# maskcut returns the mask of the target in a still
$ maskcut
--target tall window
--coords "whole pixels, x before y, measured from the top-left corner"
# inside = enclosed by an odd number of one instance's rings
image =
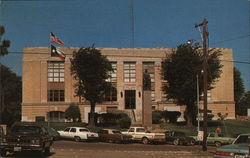
[[[63,61],[49,61],[48,64],[48,85],[47,90],[48,88],[47,95],[47,101],[50,102],[61,102],[65,100],[64,80],[64,68],[65,66]]]
[[[110,78],[109,78],[105,81],[110,82],[117,82],[117,63],[115,62],[111,62],[112,68],[114,70],[109,72]]]
[[[136,80],[136,62],[124,62],[124,82],[135,82]]]
[[[48,90],[48,101],[53,102],[65,101],[64,100],[64,90]]]
[[[154,62],[143,62],[143,72],[145,72],[145,71],[149,74],[151,82],[151,100],[154,101],[155,99],[155,66]]]
[[[111,83],[112,87],[105,89],[105,95],[104,100],[107,101],[117,101],[117,91],[116,89],[117,85],[116,81],[117,83],[117,63],[115,62],[111,62],[112,68],[114,70],[109,72],[110,78],[109,77],[106,81]]]
[[[64,62],[62,61],[52,61],[48,62],[48,82],[64,82]]]

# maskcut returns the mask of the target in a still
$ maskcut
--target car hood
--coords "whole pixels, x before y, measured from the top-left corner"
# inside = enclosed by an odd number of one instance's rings
[[[216,151],[228,152],[239,153],[248,153],[249,151],[249,144],[245,143],[243,145],[243,143],[241,144],[233,144],[222,146],[216,149]]]

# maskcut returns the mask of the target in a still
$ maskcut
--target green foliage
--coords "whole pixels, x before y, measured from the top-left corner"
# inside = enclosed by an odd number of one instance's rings
[[[0,26],[0,56],[3,56],[8,54],[8,49],[10,46],[10,40],[7,40],[3,39],[2,41],[2,37],[5,32],[5,28],[2,26]]]
[[[176,123],[178,118],[181,116],[181,112],[177,111],[168,111],[166,110],[162,112],[163,119],[164,117],[167,122],[168,119],[169,123]]]
[[[131,120],[127,114],[122,112],[118,112],[116,113],[108,113],[100,114],[98,115],[99,119],[99,124],[103,126],[119,126],[121,128],[126,128],[130,127],[131,123]]]
[[[244,115],[244,113],[242,113],[241,106],[243,104],[239,104],[240,100],[244,93],[245,89],[244,90],[243,80],[242,80],[240,71],[235,67],[234,68],[234,98],[236,110],[236,114],[239,115]]]
[[[247,109],[250,109],[250,91],[246,92],[245,92],[241,98],[238,104],[238,107],[241,107],[237,109],[239,110],[237,110],[240,115],[243,116],[247,116]]]
[[[106,79],[110,77],[108,72],[112,71],[112,67],[111,64],[105,56],[101,55],[101,51],[93,47],[88,47],[86,48],[81,48],[77,51],[73,51],[73,57],[71,60],[71,71],[74,78],[78,81],[75,85],[76,90],[75,92],[76,96],[80,96],[83,97],[90,102],[91,107],[90,116],[90,121],[89,119],[90,126],[95,126],[94,116],[96,103],[101,102],[104,98],[105,89],[110,88],[111,84],[107,82],[106,83]]]
[[[156,111],[152,111],[152,122],[153,124],[157,124],[161,123],[162,115],[162,111],[158,110],[154,110]]]
[[[65,118],[68,120],[73,120],[73,122],[81,122],[81,115],[79,106],[72,104],[65,110]]]
[[[119,124],[120,128],[129,128],[131,124],[131,119],[128,117],[123,117],[119,120]]]
[[[173,51],[173,53],[167,55],[165,60],[163,61],[162,68],[162,72],[163,78],[168,82],[163,88],[164,93],[167,94],[167,98],[172,100],[178,105],[186,105],[187,117],[186,116],[188,125],[191,125],[194,111],[194,107],[197,99],[197,74],[199,77],[199,93],[200,91],[199,97],[203,91],[203,77],[202,72],[203,64],[202,66],[203,60],[201,50],[196,44],[195,46],[184,44],[177,47],[177,49]],[[222,55],[218,49],[209,49],[208,54],[207,60],[208,66],[208,76],[207,80],[208,84],[208,89],[212,89],[212,86],[216,79],[220,77],[222,65],[220,63],[219,57]]]
[[[2,124],[6,124],[9,126],[13,124],[14,122],[19,121],[20,121],[21,117],[21,109],[22,89],[22,84],[21,77],[18,76],[8,68],[3,65],[0,65],[0,75],[1,79],[0,84],[0,108],[0,116],[1,122]]]

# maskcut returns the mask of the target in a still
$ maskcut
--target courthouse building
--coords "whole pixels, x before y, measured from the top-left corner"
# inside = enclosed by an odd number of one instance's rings
[[[88,122],[88,114],[90,111],[90,104],[83,98],[76,97],[74,85],[76,81],[72,77],[70,68],[71,66],[70,59],[74,50],[75,52],[80,48],[72,47],[59,47],[58,49],[66,54],[65,60],[55,57],[51,57],[50,51],[50,47],[31,47],[29,48],[24,48],[23,57],[23,67],[22,78],[23,84],[22,121],[34,121],[39,118],[51,121],[65,121],[64,114],[65,110],[72,104],[79,105],[83,122]],[[109,81],[117,88],[112,90],[107,90],[104,102],[96,105],[96,113],[104,113],[116,110],[123,110],[129,114],[133,122],[141,123],[142,119],[141,116],[143,112],[143,72],[147,70],[151,78],[151,108],[160,110],[179,111],[183,114],[186,106],[177,106],[170,101],[166,99],[166,95],[162,91],[162,86],[167,82],[162,80],[161,71],[161,64],[167,53],[171,53],[172,49],[166,48],[98,48],[110,61],[114,70],[111,74]],[[217,113],[221,112],[223,114],[228,113],[228,118],[235,119],[235,112],[233,76],[233,63],[227,61],[232,61],[232,49],[222,49],[221,63],[223,64],[221,76],[215,84],[215,88],[208,92],[208,108],[214,115],[217,120]],[[201,106],[203,106],[201,101]]]

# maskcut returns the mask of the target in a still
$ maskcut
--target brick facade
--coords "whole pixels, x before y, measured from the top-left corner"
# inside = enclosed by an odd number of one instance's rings
[[[152,107],[156,109],[161,109],[172,108],[176,106],[172,103],[164,100],[161,88],[163,82],[161,78],[161,63],[166,53],[170,53],[173,49],[163,48],[98,48],[110,61],[115,62],[117,71],[116,75],[117,95],[117,101],[107,101],[97,105],[95,110],[100,113],[105,112],[113,107],[119,110],[125,110],[133,118],[131,119],[137,122],[142,122],[142,115],[143,111],[142,106],[143,101],[141,96],[142,91],[143,64],[149,62],[154,64],[154,91],[152,103]],[[87,122],[87,115],[90,106],[87,102],[74,95],[74,84],[76,81],[72,78],[70,70],[70,59],[73,51],[80,49],[75,47],[60,47],[58,49],[66,54],[66,58],[64,64],[64,81],[63,85],[64,93],[64,101],[52,102],[48,101],[48,90],[51,89],[51,84],[48,84],[48,61],[61,61],[61,59],[50,56],[50,48],[46,47],[32,47],[28,48],[24,48],[23,63],[23,91],[22,114],[22,121],[35,121],[36,116],[43,116],[47,120],[49,111],[55,111],[64,112],[69,105],[73,103],[79,105],[81,112],[83,121]],[[227,61],[232,61],[232,49],[221,49],[223,55],[222,55],[221,60],[223,65],[221,78],[216,82],[208,100],[208,107],[217,118],[217,112],[228,113],[228,118],[235,119],[235,109],[233,87],[233,63]],[[124,82],[124,62],[135,62],[135,78],[136,82]],[[125,92],[133,90],[135,93],[135,100],[136,108],[133,110],[129,109],[125,109]],[[183,113],[186,107],[182,106],[176,107]]]

